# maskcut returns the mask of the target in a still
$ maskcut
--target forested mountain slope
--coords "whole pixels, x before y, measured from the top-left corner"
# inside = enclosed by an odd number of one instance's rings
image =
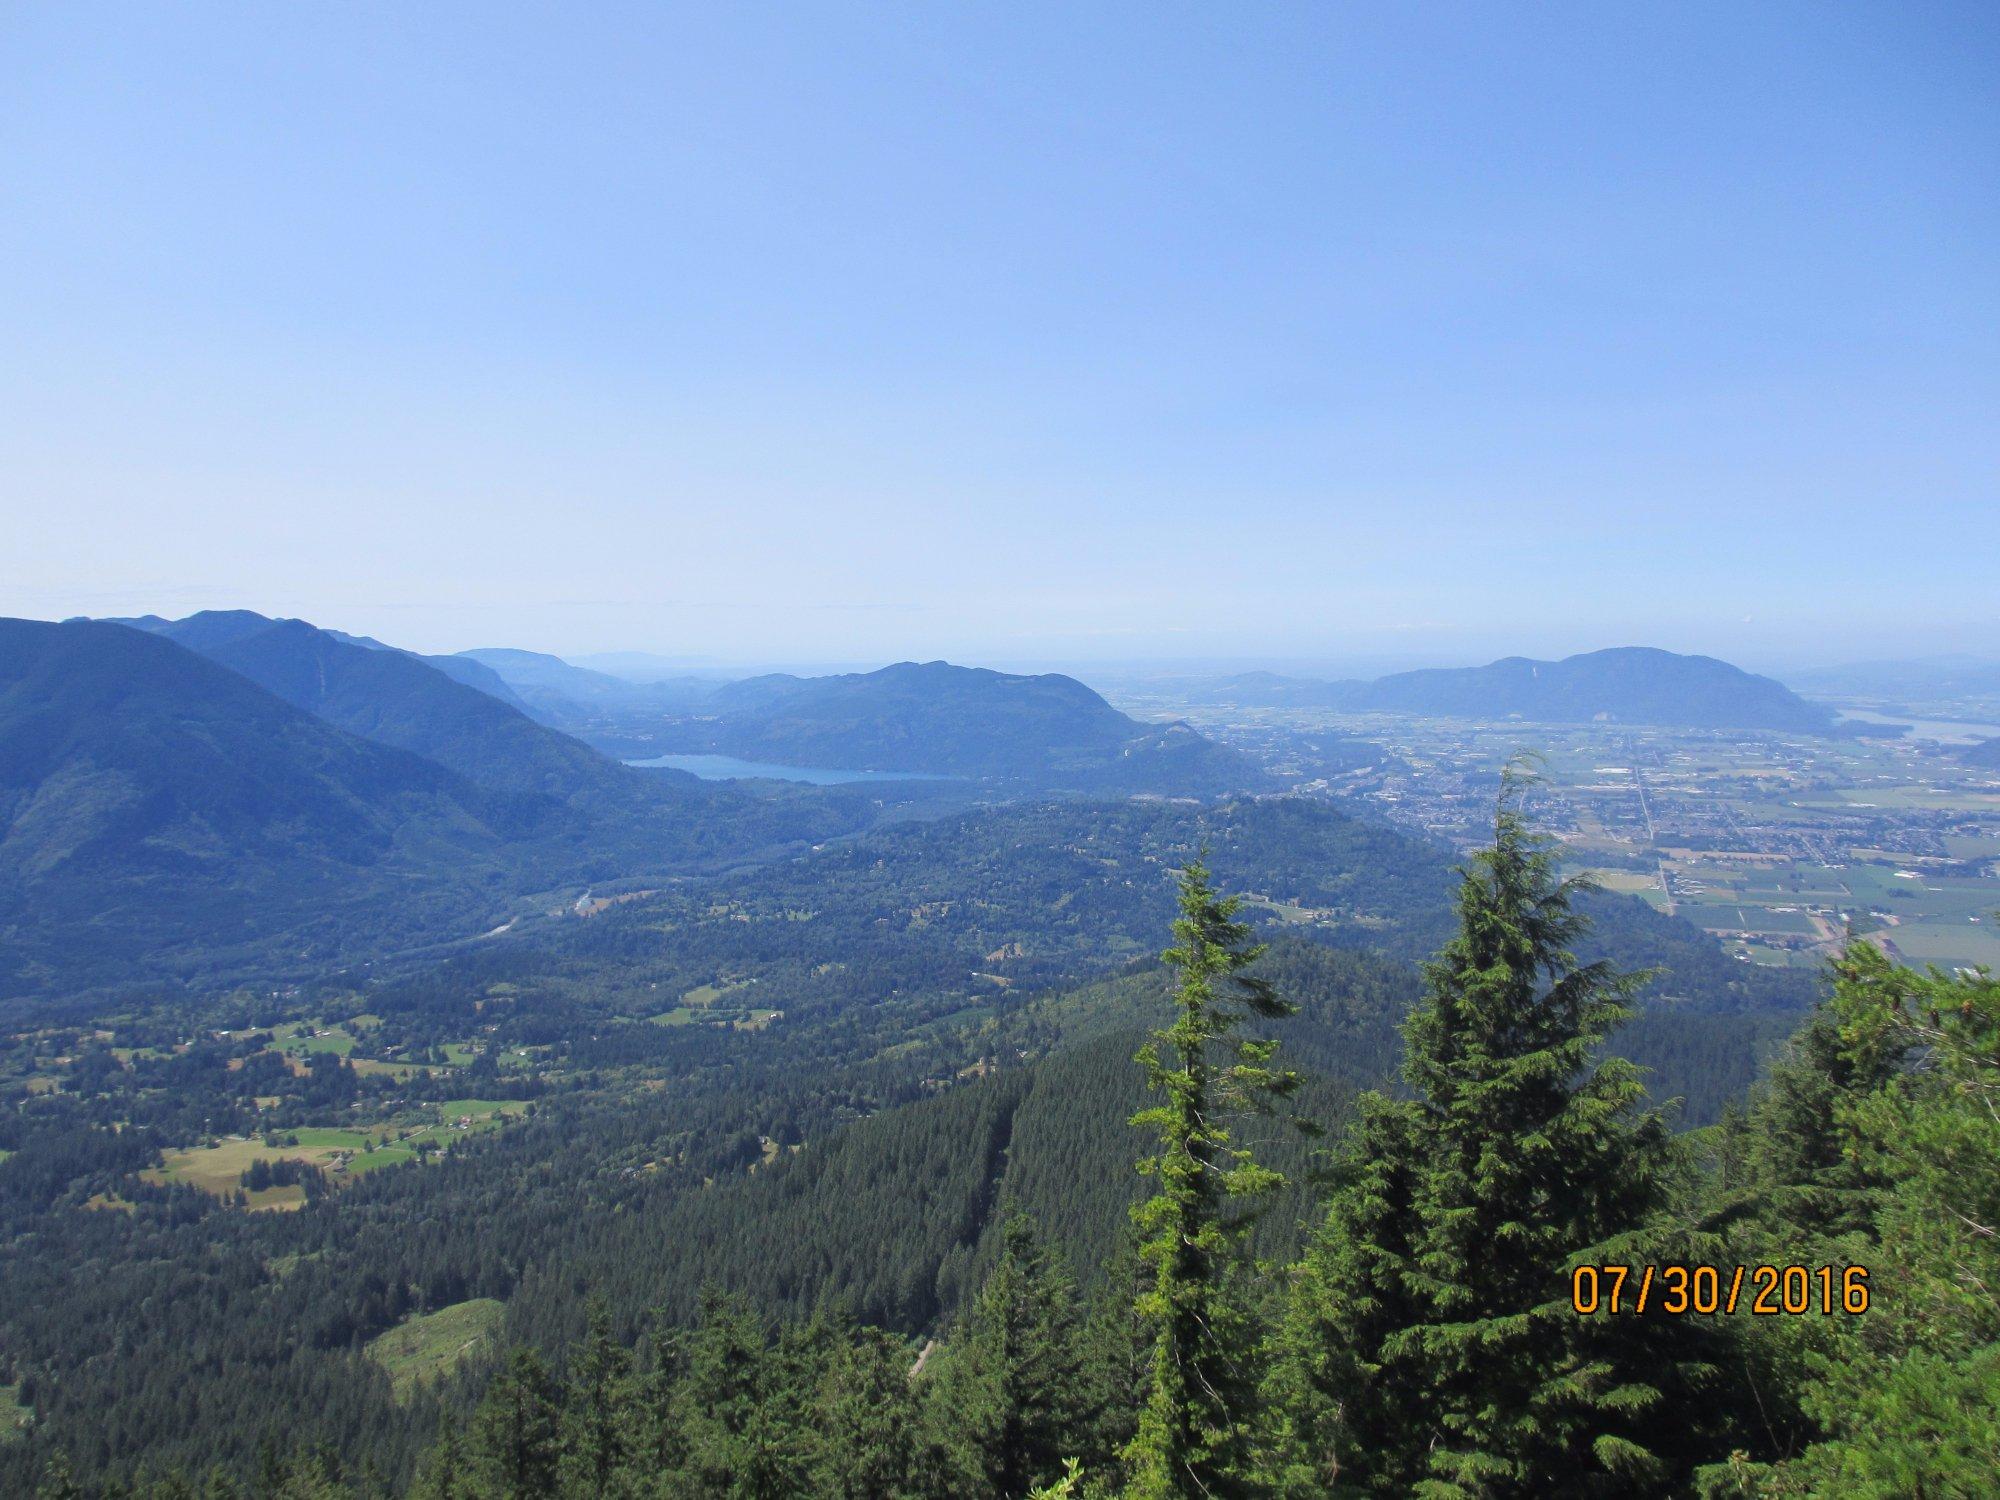
[[[157,633],[105,622],[5,622],[0,779],[0,919],[7,937],[0,1000],[117,987],[299,977],[444,941],[465,940],[522,912],[525,896],[599,881],[654,879],[772,857],[869,824],[880,808],[839,788],[808,795],[780,788],[754,793],[673,773],[628,769],[402,654],[344,643],[306,625],[240,614],[196,617],[188,624],[204,655]]]
[[[294,706],[369,740],[415,752],[489,789],[559,799],[628,796],[640,785],[654,786],[586,746],[528,718],[522,711],[410,654],[349,641],[298,619],[268,620],[244,611],[224,615],[202,614],[153,626],[155,632],[238,672]]]
[[[149,978],[293,931],[296,951],[329,952],[341,927],[362,920],[386,936],[410,933],[477,908],[480,872],[493,870],[503,844],[504,819],[493,798],[432,762],[342,733],[182,647],[115,624],[0,621],[0,912],[6,957],[0,995]]]
[[[1077,680],[1057,674],[1026,676],[937,662],[899,663],[872,673],[809,678],[775,675],[728,684],[711,694],[696,717],[661,730],[663,748],[716,751],[767,762],[961,776],[1025,779],[1055,787],[1091,791],[1151,791],[1194,796],[1261,788],[1267,779],[1249,760],[1182,725],[1148,725],[1127,717]]]

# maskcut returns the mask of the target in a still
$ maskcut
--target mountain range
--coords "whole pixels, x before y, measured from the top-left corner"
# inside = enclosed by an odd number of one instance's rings
[[[622,765],[415,656],[290,620],[218,611],[181,620],[0,622],[0,998],[260,973],[318,971],[444,940],[464,940],[582,884],[647,881],[790,852],[869,824],[874,806],[836,790],[809,797],[787,788],[752,790]]]
[[[661,749],[715,752],[773,763],[1036,782],[1051,789],[1208,795],[1264,787],[1269,779],[1242,754],[1214,743],[1182,723],[1148,724],[1128,717],[1078,680],[1061,674],[1018,675],[933,661],[897,663],[874,672],[812,677],[772,674],[728,684],[710,692],[698,715],[681,718],[656,730]]]
[[[1409,671],[1370,681],[1319,681],[1259,673],[1243,674],[1210,686],[1204,698],[1244,706],[1322,708],[1342,712],[1382,712],[1481,719],[1518,718],[1542,722],[1610,722],[1688,728],[1751,729],[1818,734],[1831,733],[1837,716],[1832,709],[1807,701],[1774,679],[1758,676],[1714,658],[1641,647],[1603,649],[1550,662],[1511,656],[1481,667]]]
[[[183,646],[241,674],[293,706],[363,738],[418,754],[492,791],[569,801],[582,797],[620,798],[640,785],[633,772],[575,740],[529,718],[506,681],[480,662],[454,657],[424,658],[292,619],[274,620],[246,611],[200,613],[175,622],[153,619],[128,622]]]
[[[1794,685],[1803,691],[1876,697],[1885,696],[1903,700],[1931,697],[2000,693],[2000,661],[1963,652],[1918,658],[1867,661],[1786,673]]]
[[[447,659],[490,674],[529,711],[545,723],[575,734],[629,718],[687,711],[704,702],[721,684],[714,680],[690,677],[663,677],[635,680],[579,666],[554,655],[510,648],[478,648]]]
[[[430,658],[297,620],[218,610],[178,619],[0,623],[0,999],[119,986],[317,971],[443,941],[462,941],[588,884],[636,885],[770,858],[868,827],[884,815],[887,792],[701,782],[683,772],[631,767],[531,717],[514,683],[478,658]],[[1015,791],[1204,792],[1257,784],[1256,767],[1182,726],[1142,726],[1069,678],[1014,678],[935,663],[845,679],[764,678],[708,691],[719,701],[707,719],[640,718],[756,758],[1016,778]],[[531,666],[574,689],[579,676],[490,652],[522,682]]]
[[[172,973],[175,951],[196,944],[213,960],[286,934],[288,955],[335,952],[339,928],[352,921],[384,940],[416,932],[476,904],[480,875],[502,862],[511,813],[474,785],[430,760],[337,730],[195,652],[139,631],[106,623],[0,620],[0,951],[0,996]]]

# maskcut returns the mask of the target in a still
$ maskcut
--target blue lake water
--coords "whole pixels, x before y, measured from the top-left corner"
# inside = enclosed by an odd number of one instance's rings
[[[804,767],[747,761],[715,754],[670,754],[646,759],[629,760],[627,764],[640,767],[662,767],[686,771],[706,780],[747,779],[753,778],[787,780],[822,785],[867,782],[957,779],[921,773],[863,771],[847,769]]]

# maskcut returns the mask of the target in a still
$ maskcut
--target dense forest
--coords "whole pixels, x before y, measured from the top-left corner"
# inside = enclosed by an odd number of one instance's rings
[[[369,1050],[384,1057],[441,1057],[474,1018],[494,1042],[456,1076],[268,1050],[275,1025],[302,997],[236,998],[191,1045],[187,1016],[124,1023],[64,1059],[65,1085],[0,1123],[0,1387],[29,1419],[0,1443],[0,1488],[53,1495],[1113,1495],[1989,1494],[2000,1472],[2000,1373],[1991,1297],[2000,1209],[2000,987],[1983,977],[1909,971],[1854,943],[1811,1009],[1673,999],[1590,929],[1607,904],[1575,886],[1507,799],[1491,847],[1441,889],[1427,865],[1370,897],[1339,871],[1291,880],[1287,906],[1372,916],[1367,948],[1332,926],[1251,926],[1244,850],[1305,835],[1281,804],[1221,810],[1197,830],[1163,809],[1117,808],[1049,852],[1058,868],[1015,867],[968,913],[918,916],[867,983],[903,1001],[860,1007],[809,991],[822,936],[973,856],[951,819],[836,852],[845,880],[703,890],[700,913],[655,907],[576,927],[570,944],[499,950],[372,987]],[[293,1141],[331,1110],[456,1109],[446,1090],[478,1090],[507,1123],[335,1188],[316,1166],[258,1163],[241,1193],[304,1192],[297,1212],[257,1214],[156,1172],[163,1145],[244,1125]],[[647,1023],[628,997],[695,976],[753,978],[793,1009],[781,1050],[752,1027]],[[1034,965],[1026,914],[1060,888],[1081,912],[1039,940],[1111,967],[1095,980],[966,993],[961,942]],[[372,1353],[385,1335],[478,1317],[478,1331],[425,1378],[394,1382]],[[753,900],[805,939],[743,976]],[[642,1029],[674,1088],[607,1089]],[[1173,934],[1164,957],[1124,957],[1142,918]],[[1673,928],[1639,923],[1639,949],[1672,950]],[[1424,890],[1451,904],[1448,925],[1418,915]],[[1435,934],[1420,971],[1398,953]],[[1216,839],[1212,876],[1189,838]]]

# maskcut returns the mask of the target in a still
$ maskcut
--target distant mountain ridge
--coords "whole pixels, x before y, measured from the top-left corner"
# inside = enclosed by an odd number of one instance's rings
[[[202,612],[174,622],[152,618],[130,623],[197,652],[237,672],[294,706],[364,738],[421,755],[491,790],[567,801],[580,796],[622,794],[633,774],[587,746],[537,722],[490,691],[464,681],[432,660],[292,619],[274,620],[248,611]],[[491,679],[505,693],[507,685],[480,662],[454,664]]]
[[[712,691],[697,717],[680,719],[660,732],[673,749],[713,751],[773,763],[962,776],[1016,778],[1097,791],[1152,791],[1198,795],[1260,787],[1265,778],[1247,758],[1207,739],[1184,724],[1151,725],[1129,718],[1077,679],[1057,674],[1019,675],[934,661],[898,663],[873,672],[814,677],[773,674],[728,684]]]
[[[661,878],[796,852],[872,821],[871,804],[839,793],[809,796],[704,783],[681,772],[631,769],[396,650],[356,642],[301,622],[225,611],[177,621],[0,621],[0,1002],[114,987],[200,982],[391,959],[404,949],[471,938],[524,911],[523,899],[567,885]]]
[[[1416,715],[1489,719],[1512,717],[1544,722],[1608,722],[1692,728],[1751,729],[1820,734],[1832,732],[1837,716],[1832,709],[1805,700],[1774,679],[1751,674],[1718,659],[1642,647],[1622,647],[1586,653],[1551,662],[1512,656],[1481,667],[1409,671],[1368,682],[1317,682],[1256,672],[1229,679],[1211,690],[1224,701],[1272,707],[1320,707],[1343,712],[1392,712]]]
[[[554,655],[510,648],[479,648],[445,659],[493,675],[524,708],[547,724],[573,732],[614,717],[687,711],[701,704],[720,684],[714,680],[683,677],[638,681],[579,666]]]
[[[0,996],[106,978],[156,977],[191,935],[213,951],[295,932],[294,951],[331,951],[331,932],[362,909],[372,930],[385,934],[422,927],[444,909],[477,908],[475,872],[491,868],[504,839],[491,797],[433,762],[347,734],[291,706],[223,666],[165,639],[108,623],[0,620],[0,952]]]
[[[250,610],[204,611],[175,621],[158,615],[111,618],[105,621],[164,635],[205,654],[282,622]],[[393,646],[377,639],[328,628],[323,632],[336,641],[374,651],[395,653],[422,662],[465,685],[477,689],[525,713],[527,706],[498,674],[466,656],[424,654]]]

